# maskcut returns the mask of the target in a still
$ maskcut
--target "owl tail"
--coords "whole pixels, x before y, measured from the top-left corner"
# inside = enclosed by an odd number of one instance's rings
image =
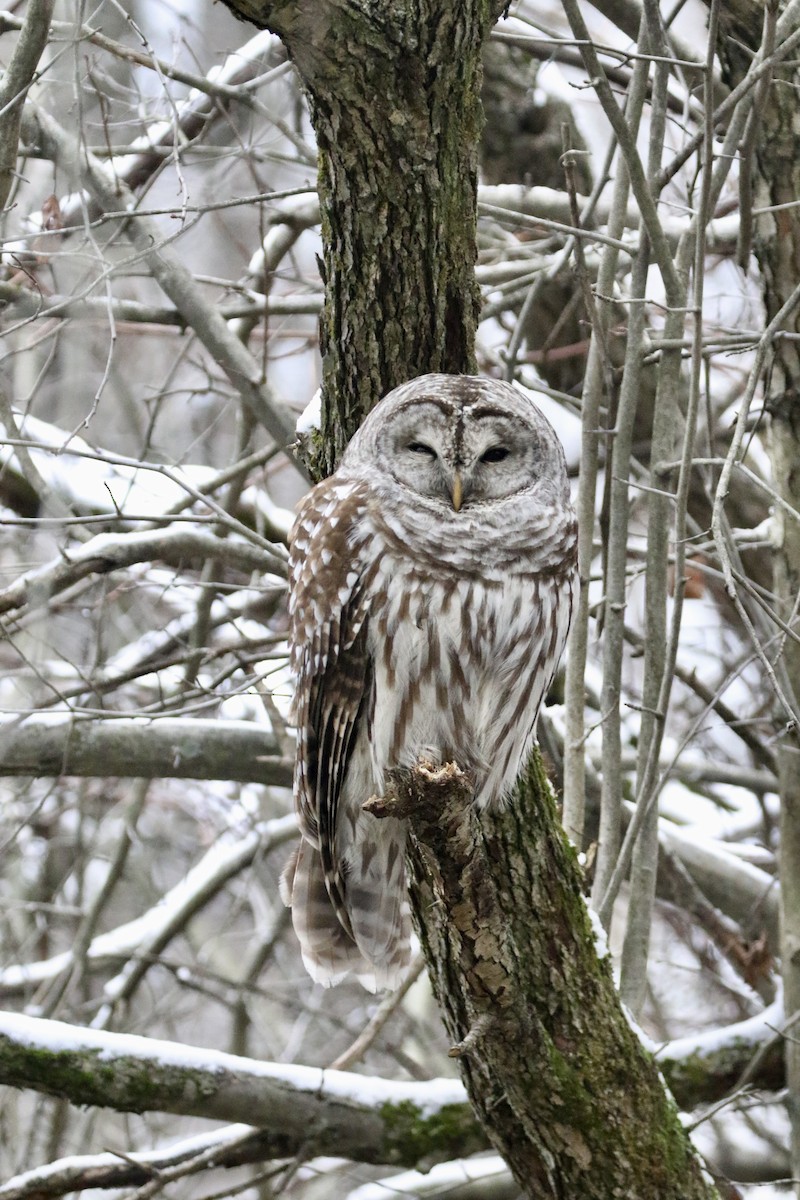
[[[303,962],[311,978],[327,987],[339,984],[349,972],[363,970],[365,965],[357,946],[339,921],[326,887],[323,867],[319,851],[302,838],[280,877],[280,892],[284,903],[292,909],[292,922],[300,944]]]
[[[351,971],[369,991],[398,987],[409,961],[410,920],[403,875],[403,845],[399,846],[400,882],[399,896],[386,878],[375,878],[376,856],[388,862],[386,855],[374,855],[367,863],[367,871],[347,875],[344,920],[350,919],[352,934],[342,924],[327,889],[320,852],[303,838],[281,874],[280,891],[284,903],[291,907],[293,925],[300,944],[303,962],[312,979],[327,987],[339,984]]]
[[[362,813],[358,819],[353,842],[341,851],[346,887],[345,901],[355,943],[369,966],[376,990],[383,988],[393,989],[399,985],[409,964],[411,925],[405,874],[406,827],[404,822],[390,818],[380,819]],[[362,983],[369,987],[369,983],[359,974]]]

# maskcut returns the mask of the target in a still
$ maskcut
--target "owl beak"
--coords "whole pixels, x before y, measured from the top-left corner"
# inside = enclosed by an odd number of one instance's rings
[[[463,495],[463,485],[460,473],[457,470],[454,474],[451,487],[451,494],[454,511],[459,512],[462,505]]]

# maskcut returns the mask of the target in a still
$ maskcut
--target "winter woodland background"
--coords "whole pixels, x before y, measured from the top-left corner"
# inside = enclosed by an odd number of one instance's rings
[[[59,2],[28,98],[2,230],[0,440],[0,1007],[99,1031],[139,1034],[281,1064],[349,1067],[366,1078],[416,1082],[458,1076],[424,973],[387,1003],[351,983],[325,993],[306,977],[276,883],[292,838],[285,620],[285,538],[306,480],[274,445],[284,427],[313,436],[321,295],[315,143],[304,100],[281,43],[204,0]],[[688,302],[676,333],[660,271],[637,272],[638,207],[622,187],[618,148],[560,4],[515,0],[487,44],[480,201],[480,371],[529,386],[562,435],[576,492],[581,470],[585,537],[594,539],[587,625],[541,719],[540,739],[557,794],[571,778],[566,824],[585,850],[588,886],[622,962],[622,994],[666,1059],[695,1065],[683,1096],[699,1147],[752,1198],[782,1195],[791,1169],[780,1057],[776,745],[786,728],[776,696],[787,624],[776,621],[771,568],[777,532],[764,418],[771,355],[747,214],[757,207],[742,126],[733,145],[711,134],[704,115],[725,97],[702,3],[663,3],[671,54],[635,53],[636,4],[581,6],[616,97],[643,106],[636,144],[651,176],[689,150],[658,196],[658,220],[672,253],[695,215],[699,242]],[[169,1110],[138,1115],[51,1098],[30,1089],[0,1088],[0,1197],[59,1195],[93,1185],[118,1188],[135,1151],[167,1171],[123,1193],[253,1197],[516,1196],[517,1190],[494,1155],[441,1166],[410,1179],[357,1153],[308,1159],[296,1137],[255,1163],[215,1172],[214,1146],[233,1152],[249,1130]],[[659,509],[651,445],[656,382],[670,353],[684,466],[678,504]],[[669,592],[658,695],[669,701],[665,727],[648,725],[645,574],[661,565]],[[631,881],[615,867],[634,799],[648,799]],[[0,61],[7,66],[30,7],[11,1],[0,15]],[[727,1089],[703,1088],[716,1050],[730,1052]],[[235,374],[242,346],[256,378],[246,404]],[[606,332],[585,306],[589,288],[605,301]],[[660,846],[658,890],[650,928],[649,887]],[[753,92],[730,111],[754,112]],[[699,168],[711,144],[715,171]]]

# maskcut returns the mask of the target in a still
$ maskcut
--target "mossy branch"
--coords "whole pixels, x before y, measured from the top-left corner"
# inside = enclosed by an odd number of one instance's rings
[[[164,1041],[78,1028],[59,1022],[5,1013],[0,1014],[0,1083],[13,1087],[25,1087],[81,1105],[94,1105],[135,1112],[158,1111],[263,1127],[260,1143],[264,1157],[325,1154],[349,1157],[366,1162],[413,1166],[428,1165],[487,1147],[486,1140],[459,1083],[450,1080],[410,1083],[383,1082],[344,1072],[268,1063]]]
[[[301,1152],[348,1154],[361,1160],[427,1168],[434,1162],[486,1146],[460,1085],[449,1080],[417,1085],[382,1083],[341,1072],[285,1067],[144,1038],[88,1031],[56,1022],[6,1015],[0,1016],[0,1083],[62,1096],[77,1104],[93,1104],[134,1111],[153,1110],[242,1121],[232,1129],[220,1131],[215,1166],[233,1166]],[[720,1072],[709,1074],[708,1067],[726,1064],[728,1073],[739,1070],[771,1033],[766,1013],[764,1018],[733,1027],[709,1046],[678,1043],[665,1048],[659,1061],[688,1101],[719,1098]],[[0,1187],[0,1200],[54,1197],[88,1188],[110,1188],[146,1182],[153,1176],[146,1157],[142,1164],[108,1155],[70,1159],[25,1173]],[[499,1026],[484,1017],[458,1047],[460,1055],[479,1056]],[[750,1084],[764,1084],[763,1072],[770,1054],[761,1053]],[[176,1146],[173,1164],[197,1151],[196,1139],[183,1151]],[[442,779],[435,784],[441,795]]]

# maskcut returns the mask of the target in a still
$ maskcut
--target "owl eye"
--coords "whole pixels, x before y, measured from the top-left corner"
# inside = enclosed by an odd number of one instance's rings
[[[410,452],[424,454],[432,458],[436,458],[436,453],[434,449],[425,443],[414,441],[409,444],[407,448]]]
[[[479,460],[484,463],[495,463],[500,462],[507,458],[510,452],[507,448],[500,446],[495,446],[486,450]]]

